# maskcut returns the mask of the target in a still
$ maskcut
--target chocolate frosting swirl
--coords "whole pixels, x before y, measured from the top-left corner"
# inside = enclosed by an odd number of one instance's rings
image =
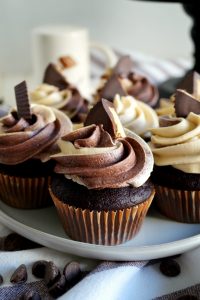
[[[123,138],[112,139],[109,133],[104,130],[102,125],[93,125],[95,124],[79,129],[65,136],[60,140],[59,145],[61,149],[61,153],[51,157],[57,161],[55,169],[56,173],[64,174],[65,176],[90,189],[117,188],[132,185],[139,188],[149,177],[153,167],[153,160],[151,152],[147,144],[139,137],[129,131],[126,131],[131,135]]]
[[[42,160],[48,160],[49,158],[48,151],[50,153],[56,149],[55,142],[62,136],[71,131],[72,125],[69,119],[62,113],[55,109],[53,110],[47,107],[40,105],[32,105],[31,110],[32,117],[31,121],[28,121],[23,118],[18,118],[17,112],[14,110],[9,114],[1,119],[0,120],[0,163],[9,165],[13,165],[21,163],[33,158],[39,158]]]

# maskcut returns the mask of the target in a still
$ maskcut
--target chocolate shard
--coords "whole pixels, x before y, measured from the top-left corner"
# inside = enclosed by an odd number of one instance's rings
[[[159,117],[159,126],[162,127],[166,127],[175,125],[179,123],[180,123],[180,119],[178,118],[174,118],[167,116],[163,116]]]
[[[175,97],[175,112],[177,117],[187,117],[187,115],[191,112],[198,114],[200,114],[200,101],[199,101],[192,95],[183,90],[179,90],[179,88],[176,92]]]
[[[125,135],[124,131],[118,116],[114,108],[114,105],[109,101],[105,99],[101,99],[90,111],[87,116],[85,121],[84,126],[88,126],[94,124],[98,125],[102,124],[103,125],[103,129],[107,131],[111,136],[113,138],[124,137]]]
[[[113,69],[113,74],[127,76],[132,70],[133,66],[133,62],[130,57],[129,55],[124,55],[126,56],[122,56],[118,61],[116,65]]]
[[[127,96],[127,94],[125,90],[123,88],[117,75],[112,75],[108,80],[100,92],[100,97],[103,98],[104,98],[112,102],[113,101],[116,94],[119,94],[121,96]]]
[[[63,90],[69,87],[69,84],[63,75],[59,71],[54,64],[50,63],[47,67],[44,74],[43,83],[50,84],[48,85],[53,85],[59,88],[59,90]]]
[[[28,278],[26,266],[23,264],[21,264],[14,272],[11,277],[10,280],[11,283],[16,284],[23,283],[27,281],[27,276]]]
[[[30,107],[28,94],[26,81],[24,81],[19,84],[15,86],[15,93],[17,108],[18,118],[23,118],[27,120],[31,120],[32,116],[31,117],[31,112]]]
[[[189,93],[192,94],[197,97],[200,97],[200,74],[195,71],[190,71],[183,80],[178,84],[177,89],[181,89],[184,90]]]

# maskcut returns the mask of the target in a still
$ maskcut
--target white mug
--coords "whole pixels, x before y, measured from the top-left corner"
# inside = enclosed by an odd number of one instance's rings
[[[33,65],[34,81],[38,84],[42,82],[45,69],[49,63],[58,63],[59,57],[69,56],[76,63],[71,67],[64,69],[64,75],[68,81],[78,87],[84,96],[88,96],[90,89],[90,65],[89,56],[90,48],[92,47],[96,48],[105,54],[106,60],[106,67],[113,67],[116,63],[117,59],[115,54],[109,47],[97,42],[90,42],[88,29],[81,27],[71,26],[67,25],[63,26],[56,26],[46,26],[37,28],[33,30],[33,43],[32,47],[33,51]]]

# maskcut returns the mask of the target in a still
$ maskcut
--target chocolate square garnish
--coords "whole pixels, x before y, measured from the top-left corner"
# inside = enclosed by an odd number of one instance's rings
[[[116,65],[113,69],[112,74],[119,75],[128,76],[128,75],[132,70],[133,66],[133,62],[130,57],[131,56],[126,55],[124,56],[122,56],[118,61]]]
[[[55,86],[59,88],[59,90],[63,90],[69,87],[69,84],[63,75],[59,71],[54,64],[50,63],[47,67],[44,74],[43,83],[44,83]]]
[[[195,97],[184,90],[182,90],[178,89],[175,94],[175,112],[177,117],[187,117],[187,115],[191,112],[198,114],[200,114],[200,101],[198,101]]]
[[[116,94],[119,94],[121,96],[127,96],[127,94],[125,90],[123,88],[117,75],[112,75],[108,80],[100,92],[100,98],[104,98],[112,102],[113,101]]]
[[[183,80],[178,84],[177,89],[181,89],[184,90],[189,93],[194,95],[195,96],[200,97],[200,74],[195,71],[190,71]]]
[[[31,117],[31,112],[30,107],[28,93],[27,88],[26,81],[24,81],[14,87],[15,91],[15,95],[17,107],[17,112],[18,118],[23,118],[27,120],[31,120],[32,116]]]

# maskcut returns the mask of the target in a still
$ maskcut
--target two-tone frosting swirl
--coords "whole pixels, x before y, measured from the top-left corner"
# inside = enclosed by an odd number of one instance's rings
[[[68,117],[61,112],[55,109],[52,109],[42,105],[32,105],[31,108],[32,120],[28,121],[23,118],[18,118],[17,112],[14,110],[4,117],[0,119],[0,164],[13,165],[21,163],[33,158],[41,159],[43,161],[48,160],[50,155],[57,149],[55,143],[60,137],[67,134],[72,130],[72,124]]]
[[[154,110],[148,105],[142,102],[137,100],[131,96],[127,96],[121,97],[118,95],[116,95],[113,101],[113,104],[122,124],[125,127],[139,135],[143,137],[148,137],[150,134],[149,129],[152,128],[158,127],[158,118]]]
[[[158,166],[172,166],[175,168],[187,173],[200,173],[200,157],[199,153],[200,145],[200,115],[191,112],[186,118],[161,118],[161,127],[152,129],[152,134],[150,146],[154,156],[155,164]]]
[[[78,123],[83,122],[89,109],[88,107],[89,103],[81,96],[77,89],[69,86],[68,88],[61,90],[57,87],[52,85],[46,84],[40,84],[35,90],[30,93],[31,101],[38,104],[45,105],[61,110],[72,120],[72,122]]]
[[[63,174],[68,178],[91,189],[116,188],[132,185],[138,187],[145,183],[149,177],[153,167],[153,159],[152,154],[147,144],[138,136],[127,130],[128,136],[121,138],[113,139],[109,133],[103,129],[103,125],[94,125],[94,124],[79,129],[64,136],[58,143],[61,150],[60,154],[51,157],[57,161],[55,172],[58,173]]]

